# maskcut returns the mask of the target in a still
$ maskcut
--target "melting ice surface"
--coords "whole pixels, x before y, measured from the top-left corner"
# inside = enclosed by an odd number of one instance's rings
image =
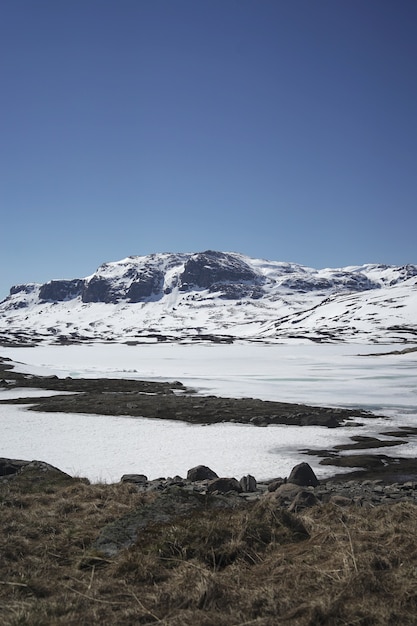
[[[319,466],[317,457],[307,457],[300,452],[306,448],[316,449],[329,448],[339,443],[348,443],[352,434],[375,435],[399,425],[417,425],[417,354],[366,356],[370,353],[380,353],[401,347],[350,344],[332,345],[289,344],[281,345],[243,344],[211,345],[152,344],[132,346],[117,344],[97,344],[78,346],[42,346],[34,348],[3,348],[1,354],[21,363],[18,370],[37,374],[80,377],[114,377],[156,380],[178,380],[202,393],[236,397],[256,397],[264,399],[320,405],[366,408],[390,419],[370,419],[359,429],[330,429],[319,427],[271,426],[264,428],[235,424],[195,425],[172,421],[109,416],[30,412],[22,406],[0,405],[2,436],[0,456],[44,460],[74,475],[86,476],[93,481],[116,482],[125,473],[145,473],[150,479],[162,476],[186,475],[188,468],[198,464],[208,465],[220,475],[240,477],[250,472],[259,480],[287,475],[293,466],[302,460],[310,462],[319,478],[341,471],[328,466]],[[394,456],[417,456],[417,436],[407,444],[383,451]],[[33,390],[20,393],[16,390],[16,395],[37,395]],[[0,391],[0,398],[6,398],[10,391]]]

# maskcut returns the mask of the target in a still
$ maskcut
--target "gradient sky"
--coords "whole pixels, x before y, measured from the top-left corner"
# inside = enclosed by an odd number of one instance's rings
[[[417,263],[417,3],[413,0],[4,0],[0,1],[0,191],[1,229],[0,298],[5,297],[11,284],[88,276],[104,261],[161,251],[190,252],[212,249],[241,252],[256,257],[301,263],[318,268],[377,262],[392,264]]]

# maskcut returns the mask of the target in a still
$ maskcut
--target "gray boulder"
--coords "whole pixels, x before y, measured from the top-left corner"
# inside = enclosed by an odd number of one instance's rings
[[[268,485],[268,492],[272,492],[276,491],[279,487],[287,482],[285,478],[278,477],[278,478],[272,480]]]
[[[188,470],[187,475],[187,480],[194,482],[197,481],[208,480],[212,480],[219,477],[213,470],[203,465],[199,465],[195,467]]]
[[[147,476],[142,474],[126,474],[121,477],[121,482],[125,482],[137,484],[145,484],[149,481],[148,480]]]
[[[239,482],[243,492],[249,492],[251,493],[256,492],[257,488],[257,482],[255,478],[251,475],[247,475],[243,477],[242,477]]]
[[[22,468],[30,463],[30,461],[13,459],[5,458],[0,458],[0,476],[7,476],[15,474],[19,472]]]
[[[275,491],[267,495],[278,502],[277,503],[281,506],[289,506],[295,498],[303,489],[302,487],[294,484],[289,483],[285,483],[278,487]]]
[[[301,486],[311,486],[315,487],[319,485],[319,482],[314,472],[309,464],[305,462],[302,462],[294,467],[291,472],[286,482]]]
[[[210,493],[218,492],[219,493],[227,493],[233,491],[240,493],[242,492],[242,488],[239,482],[234,478],[217,478],[209,482],[207,489],[207,492]]]
[[[314,493],[305,490],[301,490],[296,496],[289,506],[288,510],[291,512],[296,513],[302,510],[313,506],[319,503],[319,499],[316,497]]]

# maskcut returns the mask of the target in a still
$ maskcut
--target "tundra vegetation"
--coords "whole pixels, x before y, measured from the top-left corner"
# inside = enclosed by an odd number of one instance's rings
[[[178,510],[165,519],[161,509],[137,534],[136,538],[112,554],[100,549],[97,537],[117,527],[117,521],[154,506],[157,513],[162,494],[158,492],[140,493],[134,483],[90,484],[84,479],[71,477],[61,472],[46,471],[36,463],[13,475],[2,477],[0,483],[1,557],[0,564],[0,621],[6,626],[26,626],[98,624],[109,625],[163,624],[169,626],[270,626],[278,624],[379,625],[415,625],[417,612],[417,545],[415,540],[417,504],[403,501],[375,506],[370,503],[339,505],[332,503],[314,505],[295,514],[282,507],[271,493],[250,502],[236,495],[212,496],[197,494],[194,506],[180,507],[181,496],[173,492],[178,501]]]

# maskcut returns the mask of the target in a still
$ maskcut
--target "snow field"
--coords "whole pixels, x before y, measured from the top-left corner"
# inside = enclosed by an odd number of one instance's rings
[[[416,353],[402,355],[362,356],[369,353],[389,351],[390,346],[338,345],[242,345],[193,345],[161,344],[130,346],[118,344],[102,344],[2,349],[2,355],[19,362],[18,370],[36,374],[89,377],[116,377],[158,380],[178,380],[204,393],[235,397],[258,397],[264,399],[322,405],[367,408],[390,418],[370,419],[359,429],[329,429],[318,427],[297,427],[275,426],[264,428],[228,423],[205,426],[196,426],[178,422],[140,418],[32,412],[21,406],[0,405],[0,421],[2,428],[0,456],[44,460],[73,475],[85,476],[94,481],[116,482],[125,473],[145,473],[150,479],[162,476],[185,475],[189,468],[198,464],[208,465],[220,475],[240,477],[251,472],[258,480],[287,475],[294,465],[304,459],[310,463],[319,477],[336,473],[337,469],[319,465],[316,457],[302,455],[304,448],[329,448],[339,443],[348,443],[351,434],[378,435],[381,431],[401,425],[417,425]],[[410,443],[384,451],[395,456],[417,456],[417,438],[411,438]],[[0,391],[0,398],[12,397],[16,391]],[[22,395],[34,397],[39,393],[35,390],[23,390]]]

